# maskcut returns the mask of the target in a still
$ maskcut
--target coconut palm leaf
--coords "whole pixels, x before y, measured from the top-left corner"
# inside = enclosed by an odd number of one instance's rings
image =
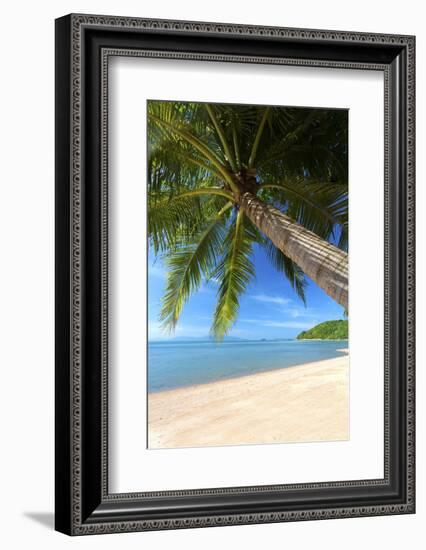
[[[240,168],[247,168],[248,164],[248,160],[252,146],[252,139],[259,124],[259,108],[251,105],[236,105],[218,104],[214,106],[216,116],[224,132],[226,140],[230,147],[232,143],[233,154],[236,166],[234,172],[242,169]]]
[[[233,172],[237,172],[237,166],[234,154],[231,147],[229,143],[224,129],[220,120],[215,111],[215,106],[207,103],[205,106],[211,120],[214,126],[216,132],[224,151],[226,160],[230,167]]]
[[[148,187],[150,192],[161,191],[168,190],[170,194],[176,194],[180,193],[181,189],[189,189],[197,187],[202,183],[206,186],[211,186],[220,185],[223,180],[222,175],[205,159],[192,148],[188,147],[182,142],[175,143],[171,140],[164,140],[161,146],[151,151],[148,158]]]
[[[149,197],[148,204],[147,228],[149,240],[155,254],[174,248],[182,239],[189,238],[191,232],[201,224],[204,218],[199,199],[197,200],[191,198],[173,201],[169,198],[168,194],[158,195]]]
[[[239,309],[239,296],[245,292],[249,283],[255,275],[254,266],[250,258],[253,241],[257,236],[251,232],[251,227],[242,210],[238,210],[234,223],[230,226],[223,246],[224,254],[212,275],[219,283],[217,306],[214,313],[211,331],[217,340],[221,340],[231,329],[237,317]]]
[[[266,107],[263,111],[259,124],[254,137],[253,143],[248,162],[248,167],[249,169],[253,168],[256,158],[257,153],[259,146],[261,140],[264,132],[265,125],[268,119],[270,112],[270,107]]]
[[[160,320],[164,328],[169,331],[174,329],[179,318],[183,307],[191,294],[198,290],[204,277],[208,277],[211,271],[217,263],[218,255],[225,233],[226,215],[233,203],[227,203],[214,218],[207,223],[197,234],[192,237],[191,242],[186,241],[167,257],[165,264],[168,269],[166,287],[162,302]]]
[[[192,190],[170,197],[169,192],[150,194],[148,202],[148,235],[155,254],[159,252],[174,249],[186,239],[191,239],[193,235],[199,232],[203,225],[214,217],[230,196],[227,192],[219,188],[202,188]]]
[[[235,189],[234,181],[231,173],[226,166],[226,158],[216,141],[212,136],[212,132],[204,132],[202,138],[197,136],[197,129],[201,133],[201,126],[198,121],[191,126],[185,118],[182,119],[182,114],[179,110],[173,108],[174,103],[150,102],[148,110],[148,128],[151,128],[151,136],[153,140],[161,141],[161,139],[171,137],[178,141],[190,146],[207,161],[212,164],[215,169],[230,186]],[[156,107],[159,103],[166,108],[160,108],[158,113]],[[204,129],[208,128],[208,125],[204,124]]]
[[[326,183],[311,180],[301,177],[292,177],[278,183],[266,183],[259,186],[260,191],[266,190],[265,199],[280,203],[285,212],[298,223],[322,237],[328,239],[334,235],[335,227],[344,224],[348,216],[348,198],[347,185]],[[343,235],[339,246],[345,248],[344,234],[347,236],[347,226],[346,231]]]
[[[264,147],[258,154],[257,166],[259,173],[263,173],[269,178],[275,174],[278,178],[288,175],[303,175],[307,173],[312,177],[324,181],[347,180],[347,112],[343,110],[331,112],[323,109],[309,110],[301,109],[292,111],[292,119],[288,123],[285,131],[270,134],[270,140],[264,140]]]

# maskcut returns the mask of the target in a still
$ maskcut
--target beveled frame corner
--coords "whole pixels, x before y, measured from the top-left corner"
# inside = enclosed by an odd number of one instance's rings
[[[56,446],[56,530],[74,535],[256,523],[413,513],[415,509],[414,411],[414,230],[415,38],[407,36],[160,20],[73,14],[56,20]],[[385,84],[385,319],[385,387],[384,478],[379,480],[202,489],[146,493],[112,494],[108,493],[108,340],[107,213],[108,191],[108,59],[116,55],[158,58],[294,65],[383,71]]]

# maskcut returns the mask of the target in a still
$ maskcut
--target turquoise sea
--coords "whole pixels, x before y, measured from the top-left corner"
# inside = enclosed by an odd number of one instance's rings
[[[149,342],[148,347],[148,392],[156,392],[256,373],[336,357],[341,355],[340,349],[348,347],[348,341],[314,341],[280,340],[262,341],[256,340],[231,340],[218,343],[212,341],[195,340],[185,341]]]

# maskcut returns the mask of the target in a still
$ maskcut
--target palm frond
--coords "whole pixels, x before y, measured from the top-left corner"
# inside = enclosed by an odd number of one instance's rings
[[[211,185],[219,185],[223,180],[222,174],[209,162],[183,141],[177,142],[165,139],[161,144],[156,147],[151,149],[148,156],[148,172],[149,176],[148,183],[151,192],[157,189],[164,189],[164,182],[172,182],[176,192],[182,187],[191,188],[198,186],[200,181],[205,181],[209,180]]]
[[[213,187],[199,187],[201,188],[185,192],[174,198],[177,199],[183,198],[200,196],[209,195],[215,195],[226,198],[232,201],[234,197],[229,192],[221,188]]]
[[[229,198],[225,191],[218,189],[215,194],[215,189],[197,189],[169,197],[168,192],[148,194],[148,238],[155,254],[169,250],[173,250],[180,244],[193,237],[224,205],[224,200]]]
[[[223,186],[223,179],[221,174],[204,159],[194,149],[189,147],[183,142],[175,142],[167,140],[159,146],[152,148],[148,155],[148,171],[147,178],[148,194],[158,193],[163,194],[167,192],[171,197],[180,193],[184,190],[189,190],[197,188],[201,185],[205,186],[216,187]]]
[[[236,169],[247,168],[252,145],[259,122],[259,107],[251,105],[235,105],[219,104],[215,106],[215,112],[223,130],[228,143],[233,143],[234,155],[236,163]]]
[[[192,200],[189,198],[185,200],[171,201],[167,193],[162,196],[156,195],[148,198],[148,205],[147,226],[149,242],[152,247],[155,254],[175,247],[178,241],[187,236],[189,236],[194,229],[199,226],[203,218],[203,214],[201,209],[199,200]]]
[[[201,285],[203,277],[207,277],[218,261],[218,255],[225,233],[225,215],[233,204],[227,203],[214,218],[207,223],[192,237],[191,242],[186,242],[166,257],[165,264],[168,270],[165,292],[163,297],[160,318],[163,328],[170,331],[174,330],[184,305],[188,299]]]
[[[347,152],[347,111],[343,110],[311,109],[284,109],[283,114],[287,113],[288,117],[283,126],[277,128],[275,132],[270,134],[270,140],[264,140],[264,146],[258,154],[257,168],[260,173],[268,174],[268,179],[275,171],[281,178],[287,175],[302,175],[308,172],[311,177],[330,182],[338,180],[347,180],[348,173]]]
[[[252,168],[254,164],[256,157],[257,152],[259,145],[268,116],[270,111],[270,107],[266,107],[262,115],[257,131],[255,135],[250,156],[248,162],[248,168]]]
[[[266,191],[264,198],[276,203],[292,218],[300,224],[325,239],[332,238],[336,226],[342,226],[347,223],[348,215],[348,193],[346,185],[320,182],[301,177],[292,177],[278,183],[266,183],[259,186],[260,191]]]
[[[207,103],[205,105],[207,111],[214,126],[223,148],[226,158],[229,163],[231,169],[235,172],[237,171],[237,167],[234,155],[229,144],[223,128],[215,112],[215,107]]]
[[[237,317],[239,309],[239,298],[245,291],[249,283],[255,275],[254,266],[250,258],[252,250],[252,241],[247,236],[247,232],[251,227],[245,223],[245,216],[242,210],[238,210],[235,221],[230,225],[224,244],[224,255],[212,275],[219,281],[218,299],[214,314],[211,332],[217,340],[221,340],[231,329]]]
[[[193,128],[188,128],[187,122],[177,117],[169,116],[173,109],[166,109],[166,114],[162,116],[155,113],[155,108],[148,109],[148,126],[151,130],[152,136],[156,135],[155,128],[160,134],[172,135],[178,140],[182,140],[191,146],[209,162],[210,162],[232,189],[236,190],[234,181],[231,174],[211,146],[196,135]],[[153,102],[155,105],[162,102]]]

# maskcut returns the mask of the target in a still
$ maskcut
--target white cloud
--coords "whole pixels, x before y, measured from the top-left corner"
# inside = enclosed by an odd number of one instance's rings
[[[285,310],[287,314],[291,317],[295,318],[299,318],[300,317],[313,319],[314,317],[318,316],[318,312],[314,312],[312,309],[308,308],[298,307],[293,307],[295,308],[290,308]]]
[[[272,306],[276,306],[275,309],[284,312],[286,317],[294,318],[301,318],[312,319],[318,316],[318,313],[311,308],[306,308],[302,306],[299,306],[291,299],[273,295],[257,294],[259,295],[251,295],[250,297],[255,300],[262,303],[267,304],[271,304]]]
[[[270,296],[263,294],[260,294],[256,295],[251,295],[250,297],[255,300],[261,302],[265,303],[269,303],[277,305],[284,306],[292,302],[292,301],[293,300],[284,298],[277,296]]]
[[[148,272],[149,276],[152,276],[164,279],[166,274],[164,270],[160,267],[158,265],[152,264],[148,266]]]

